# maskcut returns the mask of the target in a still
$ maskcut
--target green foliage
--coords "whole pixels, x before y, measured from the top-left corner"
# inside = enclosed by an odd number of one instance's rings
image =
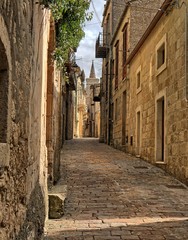
[[[90,0],[42,0],[42,4],[47,8],[51,9],[55,22],[56,28],[56,49],[54,53],[55,58],[57,61],[59,66],[63,66],[66,61],[68,61],[69,54],[70,48],[74,48],[78,47],[80,40],[84,37],[84,33],[83,29],[85,20],[91,20],[92,14],[87,12],[90,4]]]

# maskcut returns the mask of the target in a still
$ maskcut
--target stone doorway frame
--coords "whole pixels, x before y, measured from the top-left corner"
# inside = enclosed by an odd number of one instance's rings
[[[3,78],[7,75],[7,83],[6,90],[5,94],[7,95],[6,104],[7,104],[4,110],[6,111],[6,118],[6,122],[4,126],[5,128],[5,132],[6,132],[3,138],[1,139],[0,144],[0,167],[4,167],[9,165],[10,157],[10,141],[11,111],[11,104],[12,74],[11,51],[11,49],[8,31],[2,15],[0,13],[0,30],[1,28],[0,35],[0,43],[2,50],[3,55],[2,53],[3,63],[5,64],[1,70],[1,66],[0,65],[0,70],[4,71]]]

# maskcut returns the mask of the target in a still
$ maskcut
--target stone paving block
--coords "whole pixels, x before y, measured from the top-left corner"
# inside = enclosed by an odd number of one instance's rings
[[[61,162],[62,169],[61,170],[62,177],[60,180],[60,185],[67,185],[67,194],[64,211],[64,216],[58,220],[48,220],[46,223],[47,236],[49,240],[88,240],[124,239],[129,240],[188,240],[188,188],[162,170],[140,159],[138,159],[103,144],[99,144],[96,139],[80,139],[66,142],[63,152]]]
[[[121,239],[120,236],[110,236],[103,235],[99,236],[94,236],[94,239],[97,240],[116,240]]]
[[[126,236],[122,235],[121,238],[121,239],[126,240],[139,240],[141,239],[137,236],[128,236],[130,235]]]
[[[91,229],[96,229],[94,228],[103,229],[109,229],[110,228],[110,224],[106,224],[102,223],[103,224],[99,223],[90,223],[89,226]]]

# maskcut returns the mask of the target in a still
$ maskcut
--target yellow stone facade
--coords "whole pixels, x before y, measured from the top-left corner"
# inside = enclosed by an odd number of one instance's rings
[[[147,30],[134,49],[130,48],[129,41],[128,46],[131,50],[128,54],[126,79],[122,77],[122,56],[119,57],[118,74],[118,88],[115,88],[115,76],[113,79],[113,143],[114,147],[119,148],[148,161],[161,167],[186,183],[188,182],[188,114],[187,87],[188,83],[187,76],[187,12],[186,8],[188,1],[178,1],[174,4],[170,1],[164,1],[162,6],[163,14],[158,11]],[[113,51],[113,56],[116,56],[116,46],[118,40],[119,42],[119,50],[122,50],[122,29],[126,21],[130,20],[128,12],[123,20],[115,37],[113,42],[114,46]],[[128,34],[131,34],[128,29]]]

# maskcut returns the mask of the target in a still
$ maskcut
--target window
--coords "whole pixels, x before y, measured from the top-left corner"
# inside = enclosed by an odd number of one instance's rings
[[[157,50],[157,69],[159,69],[165,62],[165,44],[163,43],[161,47]]]
[[[126,77],[126,68],[127,52],[127,23],[126,23],[122,31],[123,33],[123,52],[122,57],[123,57],[122,62],[123,72],[122,70],[123,76],[122,75],[123,79]]]
[[[166,35],[164,35],[164,36],[159,42],[156,47],[156,75],[160,74],[166,67],[167,50],[166,47]]]
[[[139,67],[136,72],[136,94],[138,94],[141,90],[141,67]]]
[[[115,46],[115,89],[119,88],[118,87],[118,83],[119,73],[119,42],[118,40]]]
[[[140,80],[140,70],[137,74],[137,89],[140,88],[141,85]]]

